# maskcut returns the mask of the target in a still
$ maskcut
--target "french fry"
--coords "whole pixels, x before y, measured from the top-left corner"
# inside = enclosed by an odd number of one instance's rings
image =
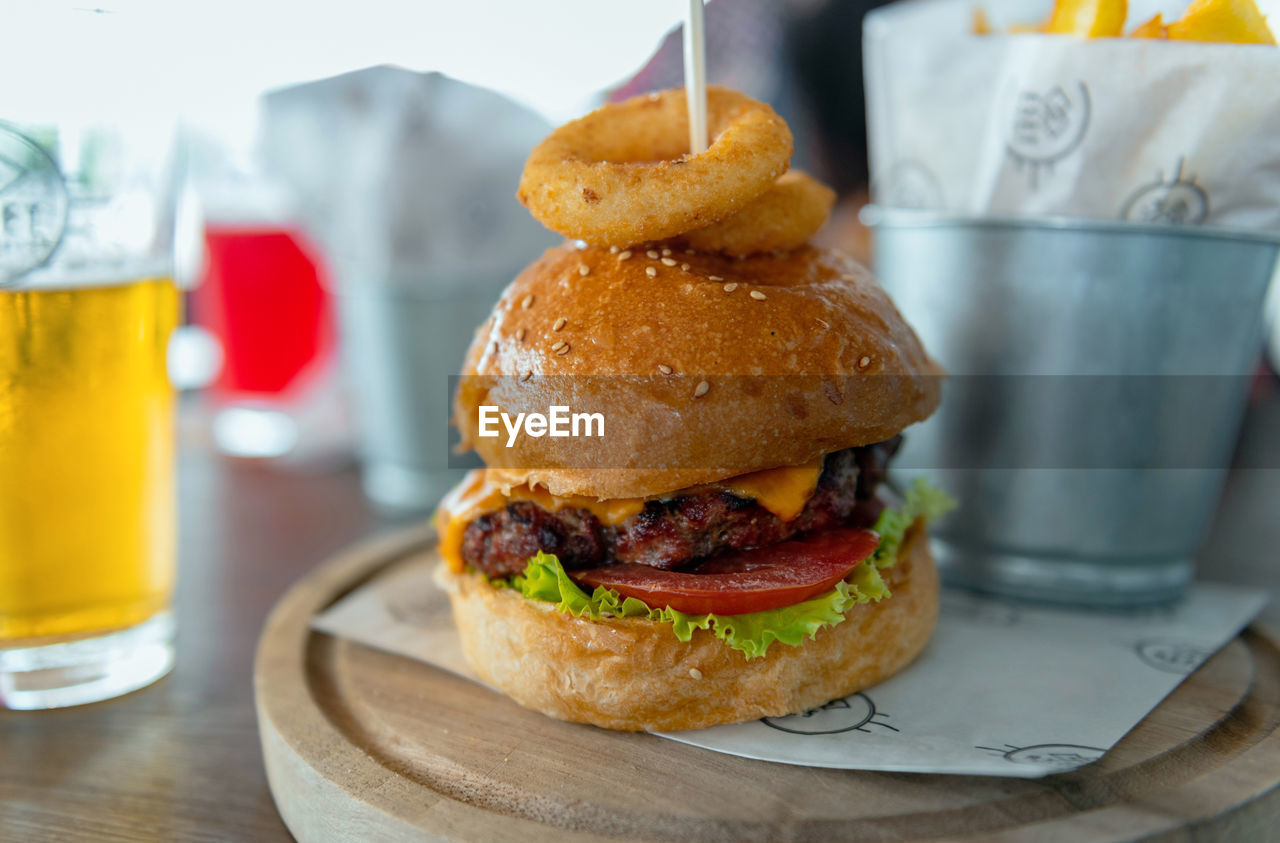
[[[1053,34],[1067,34],[1094,38],[1121,36],[1127,15],[1127,0],[1056,0],[1053,12],[1042,31]]]
[[[1162,14],[1158,13],[1150,19],[1138,26],[1129,34],[1128,38],[1149,39],[1167,39],[1168,35],[1163,20]]]
[[[1167,37],[1172,40],[1276,45],[1276,40],[1254,0],[1195,0],[1180,20],[1170,23],[1167,28]]]
[[[972,9],[972,34],[977,35],[989,35],[992,31],[989,20],[983,7],[979,5],[975,5]]]
[[[1276,38],[1254,0],[1194,0],[1180,20],[1165,24],[1162,14],[1157,14],[1130,31],[1128,38],[1276,45]],[[1013,24],[1006,29],[1010,34],[1033,33],[1065,34],[1091,38],[1122,36],[1127,14],[1127,0],[1055,0],[1055,5],[1048,19],[1043,24]],[[973,6],[973,33],[990,34],[993,30],[982,6]]]

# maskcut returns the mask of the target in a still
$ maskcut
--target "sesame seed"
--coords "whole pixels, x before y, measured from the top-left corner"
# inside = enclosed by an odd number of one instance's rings
[[[750,297],[756,300],[762,301],[767,299],[767,296],[763,293],[757,290],[750,291]]]
[[[647,257],[651,259],[657,259],[660,257],[659,253],[655,250],[650,249],[646,253]]]
[[[843,280],[850,281],[854,281],[858,280],[857,277],[851,274],[842,274],[841,277]]]
[[[656,277],[657,273],[657,269],[653,266],[649,266],[645,268],[646,274],[650,277]]]
[[[830,329],[830,324],[824,320],[815,318],[815,321],[825,329]]]
[[[689,673],[690,677],[696,680],[699,680],[703,678],[703,674],[698,668],[694,667],[689,669]]]
[[[578,267],[578,272],[580,276],[587,276],[590,272],[589,266],[583,264]]]
[[[526,371],[520,378],[520,382],[526,382],[531,379],[532,375],[532,371]]]
[[[863,356],[858,362],[858,366],[861,368],[866,368],[870,364],[871,360],[869,356]]]
[[[611,246],[610,247],[610,253],[613,254],[617,254],[619,251],[619,247],[615,245]]]
[[[553,331],[557,332],[562,330],[566,326],[567,322],[567,318],[563,317],[559,317],[556,321],[553,326]]]
[[[688,263],[682,263],[681,266],[682,271],[688,272],[692,266]]]
[[[694,394],[695,399],[704,395],[710,390],[710,384],[704,380],[699,382],[695,389]]]
[[[563,344],[561,348],[556,351],[557,356],[564,356],[568,354],[571,347],[567,344]]]
[[[552,344],[551,349],[552,351],[556,351],[568,344],[563,340],[559,340]]]
[[[714,275],[709,276],[709,280],[716,282],[723,281],[724,279],[722,277]]]
[[[516,333],[516,338],[518,342],[522,342],[526,335],[526,328],[519,328]]]
[[[661,258],[661,263],[666,266],[676,266],[677,261],[672,258],[668,257]]]
[[[665,364],[659,364],[657,368],[661,373],[665,375],[669,375],[673,373],[673,368]]]
[[[521,302],[522,309],[530,309],[534,302],[535,296],[531,294],[525,296]]]
[[[725,284],[723,288],[725,292],[732,292],[736,290],[738,286],[738,284],[734,282],[730,282]]]
[[[669,256],[673,253],[670,248],[662,248],[661,253],[664,257]]]
[[[618,259],[621,261],[630,259],[632,256],[632,252],[629,250],[622,250],[618,255]]]

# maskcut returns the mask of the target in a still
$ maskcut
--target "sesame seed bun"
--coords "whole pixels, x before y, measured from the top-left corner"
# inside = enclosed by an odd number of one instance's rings
[[[882,572],[892,597],[851,607],[842,623],[822,629],[796,647],[774,642],[763,657],[750,660],[706,631],[696,629],[688,643],[678,640],[670,624],[636,618],[592,620],[559,612],[553,604],[524,598],[512,590],[494,588],[476,573],[456,573],[439,564],[435,578],[449,594],[464,653],[481,680],[507,694],[519,704],[557,718],[621,730],[664,730],[693,729],[802,712],[867,687],[900,671],[920,653],[935,627],[938,610],[938,579],[922,523],[909,532],[896,565]]]
[[[498,483],[541,485],[556,495],[582,495],[600,498],[648,497],[763,469],[811,464],[829,452],[886,440],[934,412],[939,399],[941,373],[879,285],[861,265],[837,251],[804,247],[785,254],[742,258],[640,247],[622,251],[566,244],[548,251],[513,280],[479,330],[467,355],[453,413],[465,445],[477,451]],[[575,411],[604,413],[605,436],[597,438],[520,438],[509,448],[506,437],[478,437],[478,407],[496,405],[513,414],[567,404]]]

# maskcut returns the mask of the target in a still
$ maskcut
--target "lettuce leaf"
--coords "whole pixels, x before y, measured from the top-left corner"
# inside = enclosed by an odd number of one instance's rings
[[[877,569],[886,569],[896,563],[901,545],[908,529],[917,518],[923,518],[927,521],[933,520],[953,509],[958,504],[945,491],[931,484],[924,477],[918,477],[905,492],[902,504],[895,507],[885,507],[872,528],[882,539],[869,560]]]
[[[822,596],[782,608],[738,615],[688,614],[670,608],[652,609],[641,601],[601,586],[589,594],[568,576],[556,556],[540,552],[528,561],[524,574],[490,582],[495,586],[518,590],[525,598],[554,603],[558,610],[576,617],[588,617],[593,620],[636,617],[672,624],[673,631],[682,642],[690,640],[695,629],[708,630],[732,648],[741,651],[748,658],[762,657],[774,642],[797,646],[823,628],[843,623],[846,611],[856,605],[890,597],[890,592],[878,571],[894,564],[907,528],[917,517],[934,518],[956,505],[948,495],[919,478],[906,493],[901,506],[885,509],[874,526],[882,541],[866,564],[860,564],[847,579]]]
[[[526,598],[555,603],[558,610],[576,617],[586,616],[598,620],[614,617],[640,617],[672,624],[674,633],[681,641],[689,641],[695,629],[709,630],[732,648],[740,650],[749,658],[763,656],[775,640],[796,647],[807,637],[811,638],[823,627],[836,625],[845,619],[844,612],[854,605],[888,597],[889,591],[875,565],[859,565],[849,577],[826,594],[797,604],[777,609],[737,615],[689,614],[671,608],[653,609],[633,597],[622,598],[616,591],[599,585],[590,595],[567,575],[556,556],[540,552],[528,562],[524,575],[491,581],[494,585],[516,589]]]

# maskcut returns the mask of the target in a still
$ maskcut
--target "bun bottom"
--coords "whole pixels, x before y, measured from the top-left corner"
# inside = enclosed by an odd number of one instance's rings
[[[499,689],[521,705],[556,718],[625,731],[694,729],[803,712],[877,683],[902,669],[923,649],[937,622],[939,581],[922,524],[915,525],[904,542],[897,564],[882,572],[892,597],[852,607],[843,622],[794,647],[775,642],[763,657],[749,660],[707,631],[696,629],[690,642],[679,641],[669,624],[636,618],[595,621],[562,613],[551,604],[527,599],[510,590],[494,588],[476,573],[455,574],[440,564],[435,578],[449,593],[465,656],[481,680]]]

